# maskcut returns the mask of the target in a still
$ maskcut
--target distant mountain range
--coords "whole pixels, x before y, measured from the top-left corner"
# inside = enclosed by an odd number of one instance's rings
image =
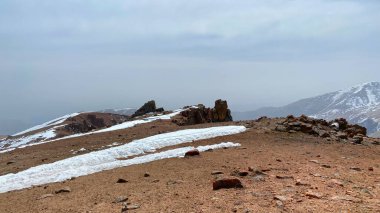
[[[289,115],[299,115],[304,114],[310,116],[327,120],[331,120],[342,117],[347,119],[351,123],[359,124],[366,127],[369,135],[379,135],[378,131],[380,130],[380,82],[371,82],[358,85],[348,89],[329,93],[311,98],[303,99],[282,107],[265,107],[254,111],[242,112],[234,112],[233,114],[234,120],[244,120],[255,119],[262,116],[277,117],[281,117]]]

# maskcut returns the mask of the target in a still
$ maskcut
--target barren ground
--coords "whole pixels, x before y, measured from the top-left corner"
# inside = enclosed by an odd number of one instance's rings
[[[140,208],[127,212],[380,212],[380,146],[370,145],[355,145],[347,143],[329,142],[323,139],[299,133],[294,134],[274,132],[256,124],[245,133],[194,142],[193,146],[204,145],[229,141],[241,143],[241,147],[201,153],[199,157],[169,159],[106,171],[60,183],[56,183],[0,194],[0,213],[27,212],[121,212],[122,203],[112,203],[119,196],[127,196],[129,203],[138,205]],[[149,136],[164,132],[173,131],[189,127],[180,127],[165,121],[159,121],[124,130],[64,140],[17,150],[8,153],[0,154],[0,174],[19,171],[44,163],[48,163],[73,156],[71,150],[78,150],[83,147],[89,150],[96,150],[113,142],[127,143],[135,139]],[[267,175],[257,176],[251,172],[245,177],[238,177],[243,183],[244,189],[224,189],[213,192],[212,183],[216,178],[229,177],[234,170],[247,171],[249,167],[264,170]],[[53,192],[64,187],[71,187],[71,193],[54,194]],[[128,183],[115,183],[120,178],[127,179]],[[195,128],[211,126],[211,124],[189,126]],[[223,175],[212,175],[212,171],[222,171]],[[39,199],[44,194],[53,194],[55,196]],[[146,172],[150,173],[150,177],[143,177]],[[15,162],[7,165],[10,160]],[[223,125],[235,124],[231,122]],[[188,146],[188,144],[175,147]]]

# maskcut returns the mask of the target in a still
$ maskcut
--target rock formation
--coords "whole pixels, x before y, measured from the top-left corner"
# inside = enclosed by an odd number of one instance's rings
[[[282,122],[278,123],[275,129],[276,131],[293,133],[291,132],[301,132],[317,136],[324,138],[330,138],[336,140],[345,140],[349,139],[356,143],[361,143],[365,135],[366,137],[367,132],[366,128],[358,125],[351,125],[343,118],[336,119],[332,121],[328,122],[322,119],[316,119],[308,117],[304,115],[297,117],[290,115]]]
[[[204,105],[200,104],[198,106],[192,107],[184,107],[187,109],[180,114],[180,115],[173,118],[173,122],[179,125],[191,125],[204,123],[217,122],[224,122],[233,121],[230,109],[228,109],[228,106],[227,101],[222,100],[218,99],[220,100],[215,101],[215,105],[214,108],[206,108]]]
[[[156,104],[154,100],[151,100],[146,103],[135,112],[132,116],[132,118],[135,117],[144,115],[148,113],[159,112],[164,112],[164,108],[156,108]]]

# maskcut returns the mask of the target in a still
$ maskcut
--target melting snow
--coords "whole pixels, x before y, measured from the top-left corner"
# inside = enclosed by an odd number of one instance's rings
[[[0,193],[26,188],[31,186],[63,181],[75,177],[91,174],[102,171],[136,164],[140,164],[167,158],[179,157],[183,157],[186,152],[195,147],[185,147],[162,152],[153,154],[148,154],[143,156],[125,160],[116,160],[122,158],[126,158],[151,152],[155,152],[158,149],[199,140],[241,133],[247,129],[243,126],[225,126],[223,127],[216,127],[201,129],[191,129],[178,131],[154,136],[134,141],[124,145],[93,152],[69,158],[49,164],[40,165],[15,174],[8,174],[0,177]],[[232,147],[241,145],[229,142],[214,145],[197,147],[198,151],[203,151],[211,149],[215,149],[225,147]]]

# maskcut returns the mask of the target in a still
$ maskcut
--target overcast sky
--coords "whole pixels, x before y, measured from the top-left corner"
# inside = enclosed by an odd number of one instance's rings
[[[199,0],[115,0],[111,1],[97,0],[0,0],[0,134],[6,134],[44,120],[75,111],[84,111],[108,108],[138,107],[147,100],[153,99],[166,108],[175,108],[190,104],[203,103],[211,105],[216,98],[227,99],[233,110],[249,110],[264,106],[280,106],[299,99],[345,88],[367,81],[380,81],[380,1],[376,0]]]

